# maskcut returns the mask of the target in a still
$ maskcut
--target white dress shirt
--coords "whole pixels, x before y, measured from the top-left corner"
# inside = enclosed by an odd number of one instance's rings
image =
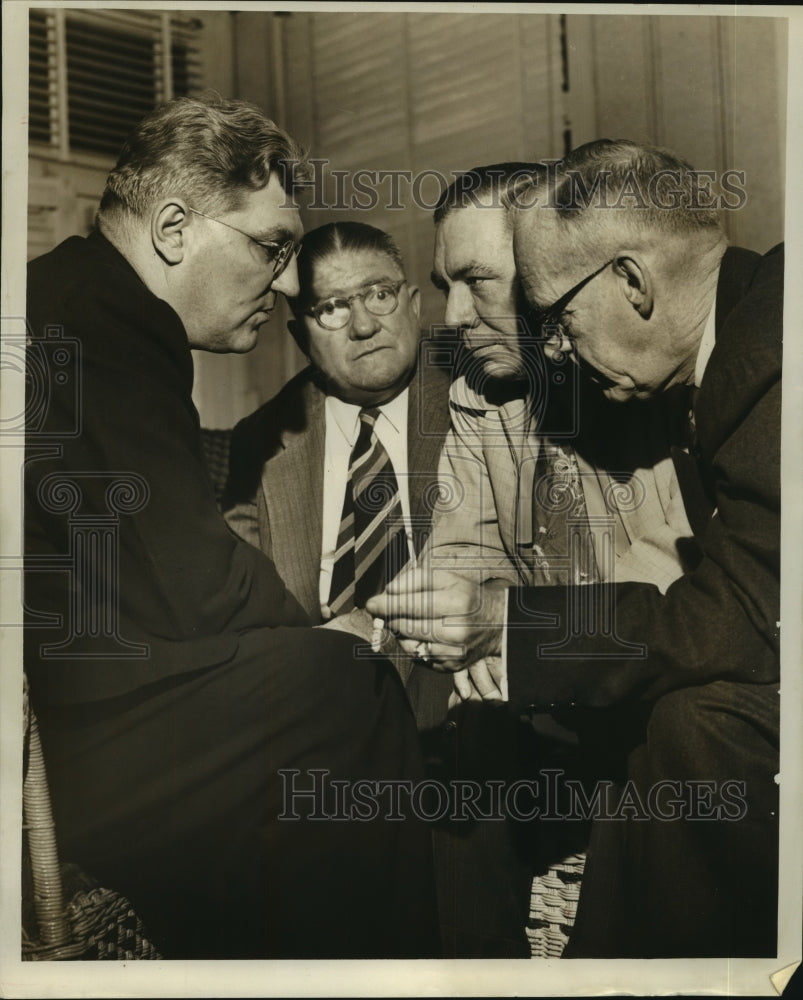
[[[324,619],[329,617],[328,604],[334,560],[348,477],[349,459],[360,432],[360,406],[347,403],[329,394],[325,401],[325,435],[321,569],[319,581],[319,596]],[[379,408],[380,412],[374,427],[375,432],[390,458],[398,484],[403,516],[411,560],[415,558],[412,538],[410,505],[408,483],[407,427],[409,390],[405,389],[401,394]]]

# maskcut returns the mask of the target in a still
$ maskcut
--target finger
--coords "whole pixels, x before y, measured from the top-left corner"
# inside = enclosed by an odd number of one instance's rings
[[[501,695],[501,699],[504,701],[509,701],[508,683],[506,667],[501,657],[488,657],[486,661],[490,674]]]
[[[406,637],[398,642],[408,655],[423,659],[420,655],[422,642],[427,642],[426,656],[433,660],[459,660],[465,656],[465,647],[461,645],[418,639],[414,637]]]
[[[485,700],[501,700],[502,694],[491,675],[485,660],[480,660],[470,666],[468,670],[471,680],[482,698]]]
[[[468,675],[468,671],[464,669],[453,674],[453,680],[454,690],[462,702],[463,701],[470,699],[474,689]]]
[[[441,616],[444,612],[441,608],[443,597],[429,590],[425,591],[416,590],[411,587],[402,590],[386,591],[380,595],[370,598],[366,605],[368,612],[374,616],[381,617],[387,621],[394,622],[401,618],[412,619],[416,621],[429,620]]]

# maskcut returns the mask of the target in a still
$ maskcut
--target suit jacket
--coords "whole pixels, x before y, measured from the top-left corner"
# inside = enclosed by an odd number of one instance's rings
[[[240,633],[265,626],[304,624],[307,617],[286,589],[271,562],[228,529],[217,509],[214,491],[205,467],[198,415],[191,398],[193,367],[186,332],[174,309],[147,289],[129,263],[99,232],[86,239],[74,237],[29,265],[27,313],[31,336],[28,352],[29,385],[25,477],[26,623],[25,662],[33,694],[39,702],[83,702],[120,695],[192,671],[227,662],[237,655]]]
[[[597,587],[586,606],[605,610],[595,622],[588,613],[583,634],[575,634],[568,626],[572,588],[547,587],[523,588],[511,592],[508,639],[508,675],[512,707],[546,710],[567,706],[605,707],[629,699],[651,701],[672,689],[722,679],[773,684],[779,675],[780,537],[780,460],[783,264],[781,247],[763,256],[733,247],[724,254],[718,282],[716,308],[716,344],[705,371],[695,407],[698,442],[696,464],[686,464],[680,477],[689,494],[689,520],[697,526],[696,539],[701,554],[698,564],[661,595],[656,587],[635,583]],[[615,627],[606,634],[600,626],[606,617],[614,617]]]
[[[275,397],[239,423],[232,433],[228,483],[223,502],[224,514],[229,524],[241,537],[270,556],[284,582],[315,624],[321,622],[319,581],[321,558],[325,428],[325,394],[316,384],[310,367],[295,376]],[[411,515],[416,552],[428,537],[437,486],[438,459],[449,422],[448,399],[449,377],[441,370],[421,365],[410,384],[408,415],[408,479]]]

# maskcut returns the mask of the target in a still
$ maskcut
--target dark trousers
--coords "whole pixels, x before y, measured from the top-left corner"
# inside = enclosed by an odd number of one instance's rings
[[[423,767],[414,721],[399,678],[386,660],[354,658],[354,638],[322,630],[275,628],[242,635],[238,655],[227,664],[158,682],[129,696],[70,707],[38,707],[62,857],[80,863],[92,876],[128,896],[168,958],[318,958],[438,957],[439,949],[429,827],[413,818],[387,818],[396,812],[374,782],[421,779]],[[375,819],[356,818],[347,793],[336,782],[362,782],[378,803]]]
[[[643,726],[619,725],[606,754],[611,760],[629,737],[621,760],[622,770],[598,768],[597,777],[614,779],[608,795],[608,816],[594,819],[576,923],[565,957],[757,957],[777,954],[778,821],[778,787],[774,780],[778,770],[779,686],[719,682],[669,693],[656,702]]]

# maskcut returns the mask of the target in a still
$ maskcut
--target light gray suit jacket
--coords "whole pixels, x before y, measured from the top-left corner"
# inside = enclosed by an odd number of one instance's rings
[[[307,368],[289,381],[275,397],[239,423],[232,433],[228,483],[222,503],[225,519],[238,535],[270,556],[289,590],[306,610],[314,624],[322,622],[319,595],[319,580],[321,560],[325,426],[325,394],[314,381],[312,369]],[[428,536],[437,493],[438,460],[449,424],[449,376],[436,368],[421,367],[410,384],[408,415],[408,479],[415,549],[419,552]]]

